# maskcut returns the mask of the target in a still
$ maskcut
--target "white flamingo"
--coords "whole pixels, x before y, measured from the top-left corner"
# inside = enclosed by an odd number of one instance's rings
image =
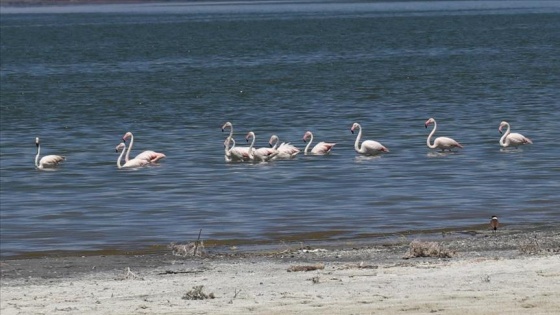
[[[35,165],[37,169],[54,168],[67,159],[63,156],[55,155],[47,155],[43,157],[39,160],[40,152],[40,141],[39,137],[36,137],[36,141],[37,153],[35,159]]]
[[[224,142],[224,157],[226,162],[241,161],[243,161],[243,155],[239,155],[239,151],[235,151],[235,146],[236,144],[234,139],[228,136]],[[231,148],[230,146],[231,143]]]
[[[499,128],[499,132],[502,133],[502,128],[507,125],[507,129],[506,131],[500,139],[499,142],[501,146],[505,148],[511,146],[515,147],[516,148],[520,145],[528,144],[532,144],[533,142],[528,138],[527,138],[521,134],[517,133],[511,133],[510,130],[510,125],[507,121],[502,121],[500,124]]]
[[[463,148],[463,146],[453,139],[448,137],[437,137],[434,141],[433,146],[430,142],[432,136],[435,132],[437,128],[437,121],[433,118],[429,118],[425,123],[426,128],[432,123],[434,124],[434,128],[430,133],[426,141],[427,146],[431,149],[440,149],[443,151],[447,148],[450,152],[452,148]]]
[[[233,141],[233,145],[229,151],[230,151],[230,156],[233,162],[234,161],[249,161],[251,160],[249,147],[239,147],[235,146],[235,141]],[[226,122],[222,127],[222,132],[224,132],[226,128],[230,128],[230,132],[228,138],[232,140],[233,140],[233,126],[231,122]],[[227,142],[227,137],[226,140]]]
[[[361,138],[362,134],[362,128],[360,124],[354,123],[351,128],[352,135],[357,127],[359,131],[355,141],[354,147],[356,152],[360,154],[367,155],[375,155],[386,152],[389,152],[389,150],[379,142],[371,140],[364,140],[360,146],[359,142]]]
[[[254,161],[258,161],[265,162],[269,161],[273,158],[278,154],[278,151],[274,149],[265,147],[256,149],[253,147],[256,139],[255,133],[251,131],[246,135],[246,140],[249,141],[252,137],[252,141],[249,148],[250,159]]]
[[[134,159],[144,159],[151,163],[155,163],[162,159],[166,157],[165,154],[157,152],[150,150],[146,150],[136,156]],[[129,137],[130,139],[130,143],[125,157],[125,161],[128,162],[130,159],[130,153],[133,146],[134,141],[134,137],[132,133],[131,132],[127,132],[122,139],[124,143]]]
[[[283,142],[279,145],[279,137],[276,135],[272,135],[269,141],[269,144],[271,148],[277,150],[278,154],[273,158],[276,159],[291,159],[296,157],[296,156],[300,151],[298,148],[293,145],[292,144]]]
[[[319,143],[315,145],[311,151],[311,154],[320,155],[322,155],[329,154],[334,146],[337,144],[335,143],[319,142]],[[306,146],[304,150],[304,155],[308,155],[308,150],[311,145],[313,141],[313,135],[311,131],[307,131],[304,135],[303,137],[303,141],[306,142],[308,138],[310,138],[309,142]]]
[[[122,165],[122,158],[126,150],[126,145],[123,141],[117,145],[115,149],[117,153],[121,150],[121,152],[117,160],[117,165],[119,169],[124,168],[137,168],[145,166],[149,164],[150,164],[149,160],[136,158],[125,161],[125,165]]]

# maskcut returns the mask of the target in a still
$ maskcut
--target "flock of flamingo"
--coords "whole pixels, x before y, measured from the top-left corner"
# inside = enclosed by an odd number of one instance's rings
[[[255,133],[251,131],[246,135],[246,141],[252,140],[249,146],[237,146],[233,137],[233,126],[231,122],[226,122],[222,127],[222,132],[229,128],[229,134],[224,142],[224,157],[227,162],[265,162],[284,159],[293,159],[301,150],[289,143],[280,143],[278,136],[272,135],[269,141],[269,147],[255,148],[254,144],[256,139]],[[116,151],[120,153],[117,162],[117,168],[138,168],[153,164],[166,157],[165,154],[149,150],[143,152],[131,159],[130,154],[135,139],[130,131],[123,136],[121,143],[116,146]],[[358,128],[358,133],[353,147],[358,154],[372,156],[389,152],[385,146],[375,140],[365,140],[360,143],[362,136],[362,126],[355,122],[350,129],[352,133]],[[438,149],[442,151],[464,147],[459,143],[450,137],[436,137],[432,144],[431,139],[437,128],[437,122],[433,117],[424,122],[427,129],[430,124],[435,125],[426,140],[427,147],[431,149]],[[498,131],[502,133],[502,128],[507,127],[507,129],[500,139],[499,144],[503,147],[517,147],[521,145],[533,143],[530,139],[518,133],[511,133],[509,122],[501,121]],[[314,139],[312,131],[306,131],[302,140],[307,143],[304,150],[304,155],[325,155],[331,152],[336,143],[319,142],[309,150]],[[40,159],[40,141],[37,136],[36,141],[37,153],[35,159],[35,165],[37,169],[55,168],[67,158],[57,155],[46,155]],[[126,141],[131,139],[127,149]],[[122,164],[123,155],[126,161]]]

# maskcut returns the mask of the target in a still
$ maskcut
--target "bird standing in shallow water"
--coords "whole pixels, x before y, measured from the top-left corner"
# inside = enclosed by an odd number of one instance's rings
[[[507,127],[506,131],[500,139],[499,142],[500,145],[505,148],[511,146],[515,147],[516,148],[520,145],[528,144],[532,144],[534,142],[528,138],[518,133],[511,133],[510,128],[510,124],[505,121],[500,122],[499,131],[501,134],[502,132],[503,127]]]
[[[428,136],[426,142],[427,146],[431,149],[440,149],[442,152],[447,149],[447,150],[451,151],[452,148],[463,148],[463,146],[459,143],[453,139],[448,137],[437,137],[432,145],[430,142],[431,138],[436,131],[437,127],[437,121],[433,118],[429,118],[425,123],[425,128],[428,128],[429,125],[433,123],[434,127]]]
[[[64,156],[54,155],[49,155],[42,157],[39,161],[40,151],[40,141],[39,137],[36,137],[36,141],[37,153],[35,159],[35,165],[37,169],[51,168],[55,168],[56,167],[66,159]]]
[[[497,216],[496,217],[495,215],[491,217],[490,225],[493,230],[493,234],[495,234],[499,225],[499,222]]]

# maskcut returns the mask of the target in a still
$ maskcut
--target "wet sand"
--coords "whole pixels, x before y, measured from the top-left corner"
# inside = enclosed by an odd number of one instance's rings
[[[170,250],[144,255],[51,256],[29,259],[5,259],[1,261],[0,314],[128,314],[132,313],[165,314],[393,314],[556,314],[560,308],[560,231],[554,226],[499,230],[495,237],[489,230],[455,232],[423,240],[439,246],[441,257],[407,257],[412,239],[405,237],[383,242],[333,244],[325,246],[280,245],[276,248],[242,252],[232,249],[218,250],[207,248],[201,257],[185,257],[173,255]]]

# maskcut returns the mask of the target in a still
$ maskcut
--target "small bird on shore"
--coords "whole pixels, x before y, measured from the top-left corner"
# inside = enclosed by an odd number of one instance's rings
[[[490,223],[491,228],[493,229],[493,233],[495,234],[499,225],[499,222],[497,216],[493,215],[491,218]]]

